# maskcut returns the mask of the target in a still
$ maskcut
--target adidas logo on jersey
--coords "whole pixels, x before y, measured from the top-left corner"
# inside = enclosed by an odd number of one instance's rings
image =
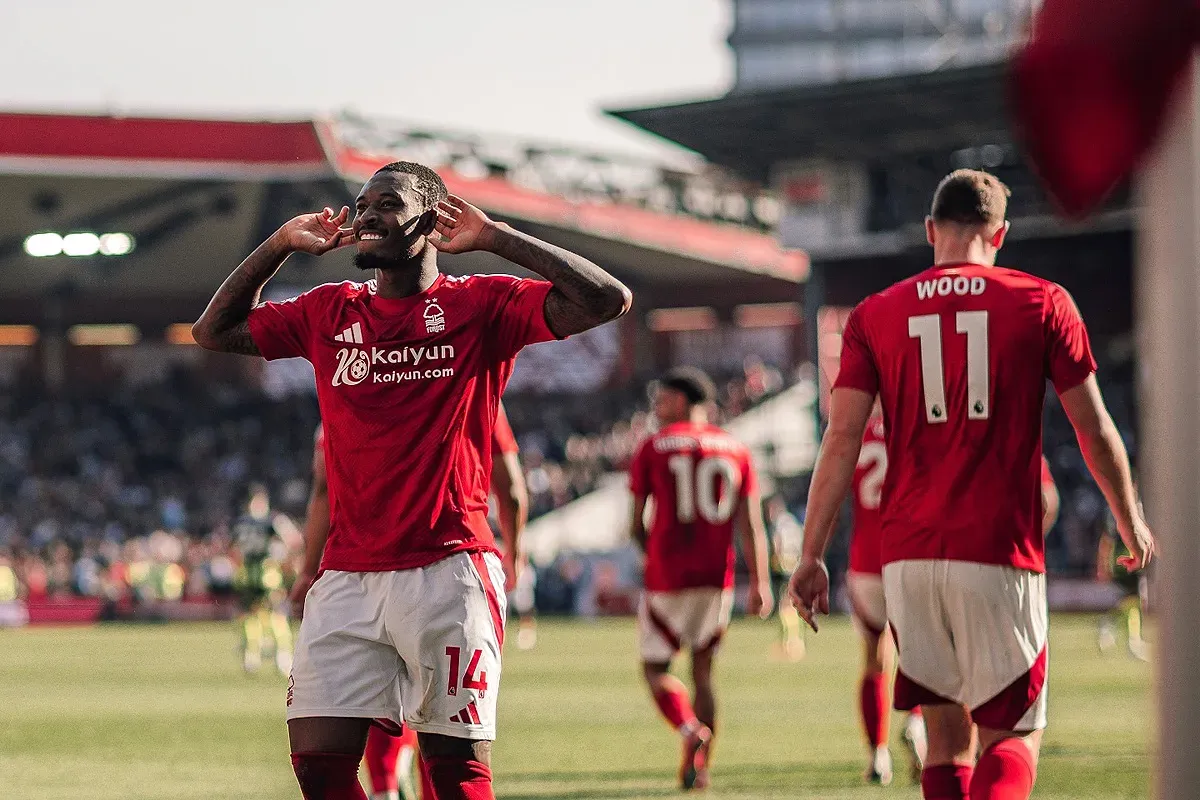
[[[479,725],[481,722],[475,702],[471,701],[467,706],[454,716],[450,717],[450,721],[463,724],[470,724]]]
[[[333,337],[335,341],[346,343],[351,343],[362,344],[363,342],[361,323],[355,322],[353,325]]]

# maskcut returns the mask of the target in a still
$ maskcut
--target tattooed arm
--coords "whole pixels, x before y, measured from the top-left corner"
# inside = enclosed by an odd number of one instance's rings
[[[488,250],[551,281],[553,288],[547,295],[545,303],[546,320],[552,332],[561,337],[579,333],[617,318],[628,311],[632,302],[632,294],[622,283],[588,259],[515,230],[505,224],[496,224]]]
[[[249,317],[251,310],[258,304],[261,291],[291,253],[300,251],[319,255],[355,241],[350,231],[339,226],[347,220],[349,210],[345,207],[336,217],[329,208],[318,214],[302,215],[289,221],[252,252],[223,283],[192,328],[192,335],[197,344],[209,350],[250,355],[262,355],[250,334]]]
[[[617,318],[629,311],[633,295],[622,283],[588,259],[515,230],[503,223],[494,222],[481,211],[455,196],[451,196],[437,206],[436,230],[442,238],[431,242],[441,252],[458,253],[473,250],[486,250],[544,277],[554,285],[545,300],[546,321],[554,335],[563,337],[582,332]]]

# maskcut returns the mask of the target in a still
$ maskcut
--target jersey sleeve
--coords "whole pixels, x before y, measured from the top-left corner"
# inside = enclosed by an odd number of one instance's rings
[[[496,421],[493,431],[493,455],[519,453],[519,448],[503,405],[501,405],[498,410]]]
[[[493,285],[495,306],[493,320],[493,329],[489,332],[493,345],[503,357],[511,357],[527,345],[558,339],[546,322],[544,309],[546,297],[552,288],[551,282],[497,275],[486,278]]]
[[[268,360],[309,356],[313,329],[314,314],[331,287],[327,286],[318,286],[296,297],[283,301],[264,302],[252,309],[248,318],[251,337],[264,358]]]
[[[630,464],[629,470],[630,490],[636,497],[644,497],[650,494],[650,459],[652,439],[647,439],[638,448]]]
[[[842,335],[842,343],[839,372],[833,388],[848,388],[857,389],[873,395],[879,391],[879,377],[876,364],[866,338],[863,321],[865,305],[861,304],[852,311]]]
[[[1047,376],[1060,394],[1082,384],[1096,369],[1096,364],[1091,348],[1087,329],[1075,303],[1066,290],[1056,284],[1049,284],[1045,302],[1047,344],[1045,369]]]

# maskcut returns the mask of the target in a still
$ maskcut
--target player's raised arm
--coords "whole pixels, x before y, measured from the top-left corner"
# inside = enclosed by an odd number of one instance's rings
[[[515,230],[506,224],[493,221],[484,212],[452,194],[446,200],[438,204],[436,228],[442,239],[431,241],[439,251],[450,253],[484,250],[494,253],[549,280],[554,286],[545,299],[545,320],[555,336],[564,337],[582,332],[617,318],[629,310],[633,295],[621,282],[588,259]]]
[[[305,597],[319,570],[330,527],[330,510],[324,450],[319,434],[314,449],[312,468],[312,485],[307,506],[307,515],[303,530],[303,562],[291,593],[291,599],[294,616],[302,616]]]
[[[808,499],[805,521],[805,537],[801,559],[790,581],[789,594],[802,618],[816,631],[815,614],[829,614],[829,578],[824,556],[843,502],[849,491],[860,452],[864,431],[874,405],[874,394],[851,388],[835,388],[832,392],[829,423],[815,467]]]
[[[1075,431],[1085,462],[1105,497],[1113,514],[1120,535],[1131,555],[1121,559],[1122,565],[1132,571],[1148,565],[1154,553],[1155,542],[1144,518],[1133,481],[1127,452],[1119,432],[1104,403],[1094,373],[1079,385],[1060,394],[1062,405]]]
[[[250,254],[222,284],[199,319],[192,327],[192,335],[197,344],[210,350],[260,356],[259,349],[251,336],[249,322],[250,311],[258,304],[261,290],[292,252],[303,252],[318,255],[355,242],[352,229],[340,227],[348,220],[349,209],[345,207],[336,215],[329,207],[318,213],[298,216],[286,223]]]
[[[762,512],[762,498],[757,488],[752,488],[740,502],[738,510],[738,528],[743,554],[749,574],[749,591],[747,603],[747,612],[765,619],[770,616],[773,609],[773,596],[771,590],[766,529]]]

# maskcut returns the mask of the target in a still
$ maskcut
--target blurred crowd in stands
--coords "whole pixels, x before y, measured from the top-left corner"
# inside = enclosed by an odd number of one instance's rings
[[[0,603],[20,597],[86,596],[126,602],[219,597],[231,593],[240,560],[230,536],[231,524],[243,508],[251,481],[267,484],[276,513],[301,525],[309,486],[313,433],[319,419],[314,397],[305,393],[274,400],[251,388],[209,380],[181,368],[162,383],[51,397],[39,388],[0,392]],[[589,492],[603,475],[624,469],[649,427],[645,387],[579,396],[509,395],[504,401],[521,446],[535,518]],[[1052,397],[1048,403],[1046,449],[1062,494],[1062,515],[1048,545],[1052,570],[1079,576],[1091,571],[1104,504],[1088,476],[1063,415]],[[592,576],[593,564],[565,555],[539,591],[555,609],[580,611],[604,591],[585,601],[574,597],[580,581],[616,585],[637,571],[636,562],[621,556]],[[730,418],[784,388],[785,378],[775,369],[751,358],[737,374],[720,376],[723,414]],[[1107,375],[1107,397],[1132,449],[1133,422],[1132,374]],[[796,515],[802,512],[803,493],[787,496]]]

